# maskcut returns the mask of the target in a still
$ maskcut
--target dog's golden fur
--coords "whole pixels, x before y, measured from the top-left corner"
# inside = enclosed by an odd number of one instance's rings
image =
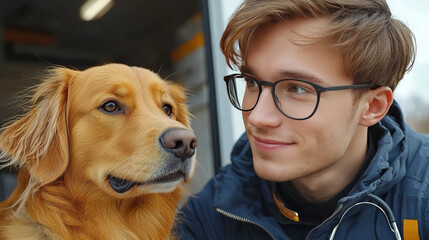
[[[196,157],[192,152],[179,160],[163,148],[160,138],[169,129],[184,130],[182,135],[191,139],[191,151],[196,145],[189,125],[185,94],[180,86],[163,80],[156,74],[146,69],[118,64],[109,64],[81,71],[55,67],[35,90],[28,112],[4,128],[0,136],[2,166],[19,166],[18,186],[9,198],[0,204],[0,240],[32,239],[79,240],[88,239],[167,239],[173,225],[177,206],[184,190],[180,183],[189,181],[195,166]],[[117,179],[122,179],[137,183],[126,189],[115,190],[113,184],[124,184]],[[180,169],[180,178],[171,179],[171,173]]]

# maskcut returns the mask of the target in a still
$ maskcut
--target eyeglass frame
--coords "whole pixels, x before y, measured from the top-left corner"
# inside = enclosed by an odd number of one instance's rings
[[[232,74],[224,76],[224,80],[226,84],[229,99],[232,105],[237,109],[241,111],[252,111],[256,106],[260,98],[263,89],[262,88],[263,85],[271,87],[271,91],[274,103],[279,111],[285,116],[291,119],[296,120],[305,120],[310,118],[314,115],[317,110],[320,100],[320,96],[321,92],[335,91],[339,90],[354,89],[359,89],[368,88],[372,90],[377,88],[381,86],[376,84],[370,83],[357,84],[337,86],[328,87],[324,87],[317,84],[313,82],[306,80],[291,78],[287,78],[278,80],[274,82],[266,81],[262,81],[255,78],[246,74],[238,73],[234,73],[236,74]],[[317,95],[317,99],[316,104],[313,111],[308,117],[302,118],[297,118],[289,116],[285,113],[281,109],[276,100],[277,97],[274,90],[277,84],[284,81],[297,81],[309,84],[316,90]],[[228,83],[231,79],[236,77],[244,77],[249,78],[255,81],[258,86],[259,91],[257,99],[254,106],[250,109],[247,110],[241,109],[235,104],[230,93],[230,88]]]

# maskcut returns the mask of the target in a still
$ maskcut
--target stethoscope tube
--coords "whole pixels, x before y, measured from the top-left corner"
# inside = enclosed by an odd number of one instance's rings
[[[377,196],[372,194],[368,194],[367,197],[370,198],[372,202],[359,202],[355,204],[350,207],[342,214],[340,219],[336,226],[334,228],[329,239],[333,240],[336,234],[336,232],[343,219],[343,218],[347,213],[348,211],[357,206],[365,204],[371,205],[375,207],[381,211],[384,215],[385,216],[388,223],[389,227],[395,236],[395,240],[401,240],[401,238],[399,230],[396,223],[395,217],[392,210],[391,209],[387,204],[387,203]]]

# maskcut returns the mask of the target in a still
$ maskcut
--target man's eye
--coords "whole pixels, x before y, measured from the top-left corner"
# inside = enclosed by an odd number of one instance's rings
[[[247,87],[249,88],[258,87],[258,85],[256,81],[252,79],[248,78],[245,78],[246,84]]]
[[[173,112],[172,111],[172,106],[168,104],[164,104],[162,108],[163,108],[164,113],[168,116],[171,116]]]
[[[284,89],[286,92],[296,94],[308,94],[306,93],[313,94],[317,94],[314,88],[309,84],[301,82],[296,82],[290,81],[292,82],[282,82],[280,86],[280,88]]]
[[[308,91],[304,88],[300,86],[296,85],[293,85],[295,86],[291,86],[289,89],[289,92],[297,93],[298,94],[307,93]]]
[[[119,104],[114,101],[109,101],[100,106],[100,110],[101,108],[104,112],[109,113],[115,113],[121,111],[121,109],[119,105]]]

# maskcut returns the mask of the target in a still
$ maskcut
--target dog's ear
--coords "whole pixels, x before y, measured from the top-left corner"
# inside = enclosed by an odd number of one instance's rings
[[[185,90],[181,85],[174,83],[169,82],[168,84],[169,92],[176,104],[178,109],[177,114],[177,120],[187,127],[190,127],[189,118],[190,118],[190,114],[187,107],[186,103],[187,99]]]
[[[2,158],[8,157],[7,166],[17,166],[20,168],[24,168],[29,172],[33,179],[37,180],[42,185],[46,184],[55,180],[62,175],[67,167],[69,158],[67,119],[67,98],[69,81],[75,73],[75,71],[63,68],[55,68],[50,71],[48,75],[35,89],[27,113],[4,128],[0,136],[0,147],[2,151]]]

